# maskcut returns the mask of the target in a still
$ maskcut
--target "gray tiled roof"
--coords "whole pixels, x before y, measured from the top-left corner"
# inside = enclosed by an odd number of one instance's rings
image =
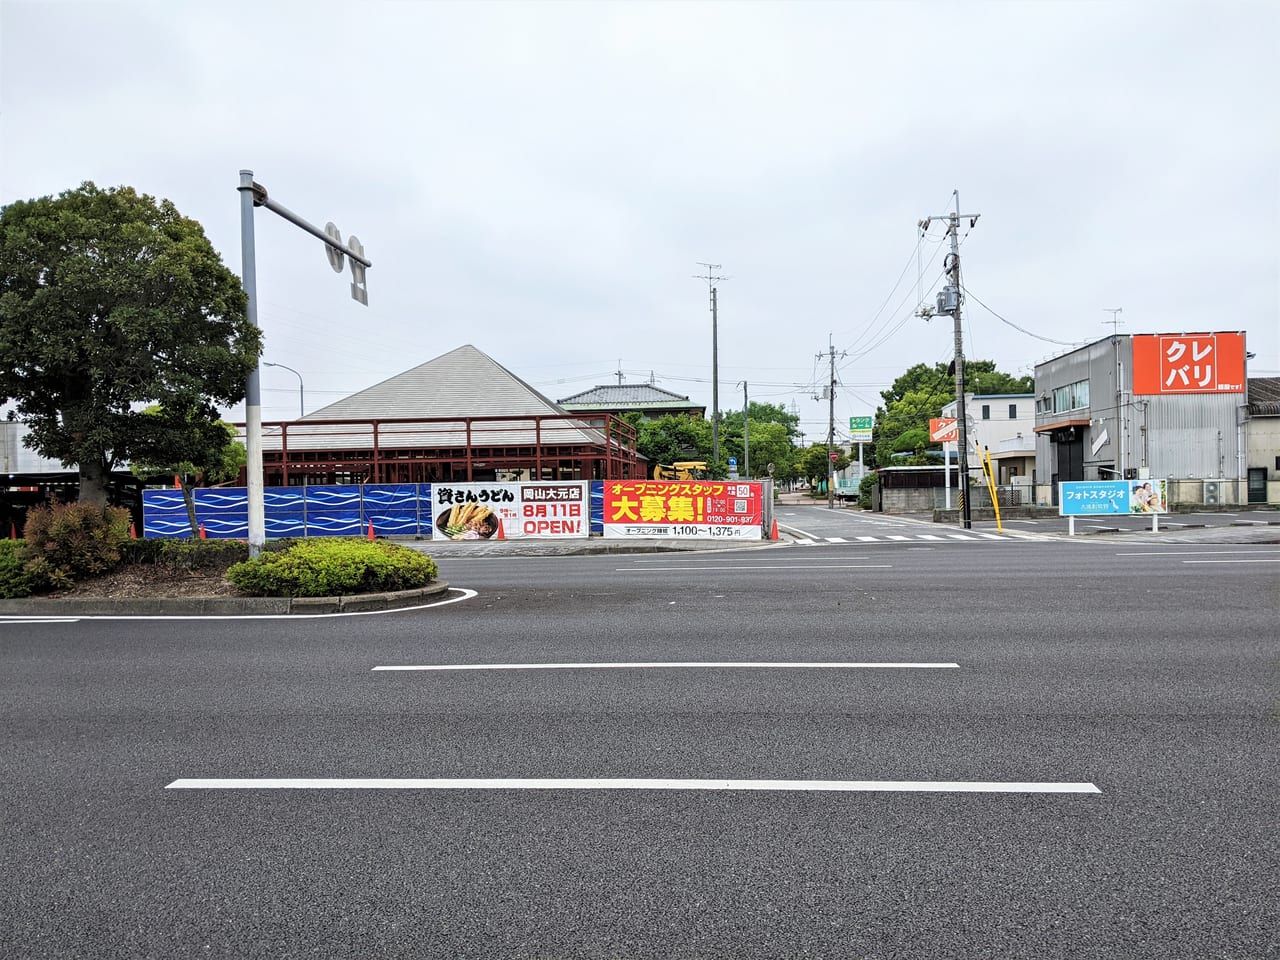
[[[649,384],[621,384],[619,385],[599,385],[559,401],[562,405],[599,407],[690,406],[700,406],[691,402],[688,396],[681,395]]]
[[[1280,402],[1280,377],[1254,377],[1247,380],[1247,396],[1249,403]]]
[[[485,416],[515,414],[563,415],[564,410],[479,349],[468,344],[310,413],[301,422],[322,419]]]
[[[1259,377],[1247,379],[1247,396],[1249,413],[1253,416],[1280,416],[1280,377]]]
[[[394,424],[396,420],[411,418],[456,418],[500,416],[565,416],[570,414],[473,345],[465,345],[311,413],[287,426],[290,450],[355,449],[372,446],[372,429],[363,425],[338,426],[319,423],[328,420],[379,420],[379,445],[386,448],[523,446],[604,442],[600,431],[591,430],[586,423],[547,422],[538,434],[530,420],[474,424],[469,439],[464,424]],[[278,428],[265,428],[263,448],[271,450],[280,448]]]

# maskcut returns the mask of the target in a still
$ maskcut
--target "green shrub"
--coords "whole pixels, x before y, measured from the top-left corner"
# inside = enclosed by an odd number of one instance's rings
[[[231,565],[248,559],[249,551],[246,541],[231,539],[200,540],[196,539],[138,539],[126,541],[120,548],[121,559],[124,564],[139,565],[152,565],[175,571],[222,571]],[[268,542],[263,548],[265,552],[279,552],[287,549],[299,541],[293,538]]]
[[[871,509],[874,488],[879,482],[879,478],[878,473],[870,473],[863,476],[859,485],[859,505],[862,509],[867,510]]]
[[[273,596],[332,596],[409,589],[426,585],[438,574],[437,565],[430,557],[411,549],[387,542],[352,539],[323,538],[299,541],[278,552],[263,552],[258,558],[233,565],[226,574],[237,588],[252,595]]]
[[[106,573],[120,564],[120,547],[129,540],[130,513],[126,509],[78,502],[35,507],[28,511],[20,555],[26,562],[26,570],[35,580],[32,589],[66,588],[78,580]]]
[[[157,539],[130,539],[120,546],[121,564],[130,565],[159,565],[161,552],[168,541]]]
[[[18,553],[23,541],[9,540],[0,540],[0,598],[7,599],[27,597],[33,592],[35,582],[32,576],[25,568],[25,562]]]

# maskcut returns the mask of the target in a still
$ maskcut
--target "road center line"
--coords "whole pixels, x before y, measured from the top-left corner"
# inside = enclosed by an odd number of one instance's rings
[[[822,564],[741,565],[719,566],[709,566],[702,569],[708,570],[749,572],[758,571],[813,569],[892,569],[892,564]],[[686,569],[679,566],[655,566],[615,568],[615,572],[639,572],[666,571]]]
[[[1171,557],[1194,556],[1239,555],[1273,555],[1280,556],[1280,550],[1263,550],[1232,549],[1228,550],[1206,550],[1172,551],[1132,552],[1116,552],[1117,557]]]
[[[1025,794],[1101,794],[1100,788],[1089,782],[907,781],[667,779],[651,778],[505,778],[483,779],[417,778],[225,778],[221,779],[178,779],[168,784],[165,789],[224,790],[260,790],[264,789],[331,790],[411,789],[416,790],[641,790],[834,792],[1014,793]]]
[[[1251,563],[1280,563],[1280,557],[1273,558],[1245,559],[1223,559],[1201,560],[1183,560],[1182,563],[1187,564],[1228,564]]]
[[[453,671],[520,670],[599,669],[959,669],[958,663],[896,662],[709,662],[619,662],[471,664],[393,665],[374,666],[372,671]]]

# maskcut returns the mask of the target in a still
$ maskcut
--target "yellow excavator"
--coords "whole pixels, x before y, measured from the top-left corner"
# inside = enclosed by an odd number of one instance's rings
[[[657,463],[654,467],[653,479],[658,480],[675,480],[680,481],[709,479],[706,461],[684,461],[666,465]]]

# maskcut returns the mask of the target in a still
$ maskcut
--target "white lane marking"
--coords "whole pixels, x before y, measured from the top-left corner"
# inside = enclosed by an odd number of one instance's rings
[[[921,540],[935,541],[939,541],[943,540],[943,537],[935,535],[929,534],[922,534],[917,537]]]
[[[298,621],[312,619],[341,618],[383,615],[409,612],[433,608],[471,599],[477,596],[477,591],[467,588],[451,588],[450,592],[459,592],[460,596],[418,605],[379,610],[310,614],[165,615],[84,615],[76,617],[74,621],[168,621],[227,620],[231,621],[250,620],[277,620]]]
[[[959,669],[958,663],[898,662],[708,662],[617,662],[450,664],[428,665],[386,665],[373,667],[372,671],[465,671],[520,670],[601,669],[854,669]]]
[[[783,529],[788,530],[807,538],[814,539],[817,535],[803,530],[790,524],[780,524],[779,526]]]
[[[1232,549],[1230,550],[1203,550],[1181,551],[1129,552],[1117,552],[1115,556],[1124,557],[1170,557],[1193,556],[1234,555],[1245,555],[1249,556],[1273,554],[1280,554],[1280,550]]]
[[[862,542],[879,542],[877,537],[869,536],[859,536],[855,539]]]
[[[995,540],[1002,540],[1006,538],[999,534],[980,531],[973,531],[980,537]]]
[[[1185,564],[1228,564],[1251,563],[1280,563],[1280,557],[1275,558],[1243,559],[1223,559],[1201,560],[1182,560],[1181,562]]]
[[[668,567],[680,564],[721,564],[725,563],[722,555],[709,556],[704,554],[697,558],[688,559],[664,555],[648,558],[638,557],[630,561],[636,564],[657,565]],[[843,561],[852,560],[867,560],[868,556],[843,556],[838,559]],[[746,559],[740,562],[751,562]]]
[[[755,571],[815,569],[891,569],[891,564],[783,564],[781,565],[751,565],[711,566],[703,569],[717,571],[740,571],[744,572]],[[615,572],[643,572],[681,570],[681,566],[658,566],[615,568]]]
[[[794,542],[798,544],[807,545],[814,545],[816,541],[809,539],[796,539]]]
[[[46,618],[36,617],[27,617],[15,618],[6,616],[0,618],[0,624],[7,625],[26,624],[49,623],[53,624],[70,623],[78,622],[79,618],[62,618],[50,617]]]
[[[1101,794],[1100,788],[1090,782],[920,781],[671,779],[653,778],[217,778],[199,779],[176,779],[164,789],[229,790],[293,789],[325,790],[350,789],[485,790],[657,790],[728,791],[854,792],[1003,793],[1036,794]]]
[[[972,540],[973,538],[969,536],[961,534],[951,533],[953,534],[946,534],[949,538],[957,540]]]
[[[845,538],[839,537],[828,537],[826,542],[835,543],[844,543],[848,542]]]
[[[913,538],[908,537],[900,535],[887,535],[886,539],[893,541],[907,541]]]

